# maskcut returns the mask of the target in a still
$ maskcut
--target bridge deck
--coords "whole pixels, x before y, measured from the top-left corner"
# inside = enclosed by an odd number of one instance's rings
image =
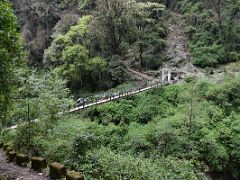
[[[119,94],[108,98],[103,100],[100,100],[96,102],[91,103],[84,105],[74,108],[67,112],[70,113],[76,112],[87,108],[88,108],[98,105],[106,103],[112,101],[120,99],[125,97],[130,96],[143,92],[156,88],[161,86],[171,84],[168,82],[166,83],[158,83],[154,85],[144,88],[136,90],[131,90],[121,94],[120,92]]]
[[[106,103],[123,98],[129,96],[130,96],[141,93],[142,92],[148,91],[155,88],[166,85],[172,84],[174,82],[165,82],[161,83],[157,83],[153,85],[143,88],[136,89],[134,90],[130,90],[126,92],[120,93],[116,94],[118,95],[110,96],[106,99],[102,99],[95,101],[97,102],[90,103],[74,108],[71,109],[65,112],[59,112],[58,115],[60,115],[72,113],[80,111],[94,106],[100,105]],[[15,125],[8,128],[6,129],[15,129],[19,126],[17,125]],[[40,119],[35,119],[30,122],[38,122],[39,120]]]

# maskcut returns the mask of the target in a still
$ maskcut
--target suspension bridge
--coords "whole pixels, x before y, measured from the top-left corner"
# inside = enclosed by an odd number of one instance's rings
[[[178,73],[174,72],[169,68],[163,68],[162,71],[161,79],[154,79],[154,81],[147,83],[146,84],[144,87],[137,88],[129,90],[121,91],[113,93],[108,94],[100,97],[96,99],[91,97],[85,98],[89,100],[87,101],[83,101],[81,105],[78,106],[64,112],[60,112],[56,115],[61,115],[65,114],[74,113],[92,107],[107,103],[113,101],[121,99],[126,97],[131,96],[144,92],[149,91],[156,88],[163,86],[168,85],[179,82],[180,76]],[[19,126],[17,125],[15,125],[8,128],[6,129],[15,129]],[[30,122],[38,122],[39,120],[40,119],[35,119]]]
[[[85,99],[91,99],[87,101],[85,101],[83,100],[82,104],[68,111],[67,113],[72,113],[85,109],[95,106],[99,105],[112,101],[124,98],[130,96],[134,95],[147,91],[157,88],[161,86],[167,85],[178,82],[179,80],[179,74],[173,73],[171,69],[169,68],[165,69],[162,69],[162,74],[161,79],[155,79],[153,82],[149,83],[146,84],[145,87],[137,88],[129,90],[122,91],[115,93],[111,93],[107,95],[102,96],[98,99],[94,99],[90,97]],[[59,113],[62,114],[64,113]]]

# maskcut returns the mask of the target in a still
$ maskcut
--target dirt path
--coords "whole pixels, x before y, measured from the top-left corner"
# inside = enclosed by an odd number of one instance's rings
[[[12,163],[8,163],[5,157],[5,155],[0,149],[0,175],[6,176],[8,180],[49,180],[49,178],[41,174],[39,174],[31,170],[27,167],[20,167]]]
[[[166,54],[169,60],[171,60],[164,66],[168,67],[166,66],[174,67],[178,69],[178,71],[185,73],[187,75],[192,75],[196,76],[200,78],[204,76],[204,74],[201,69],[198,68],[193,65],[191,61],[191,57],[187,47],[187,38],[185,34],[185,30],[186,26],[185,21],[182,15],[176,13],[172,13],[172,17],[170,21],[168,23],[168,28],[167,49]]]
[[[150,80],[151,81],[156,80],[154,78],[140,72],[134,70],[130,68],[128,68],[131,73],[135,74],[138,78],[143,79]]]
[[[136,68],[133,68],[131,64],[132,63],[131,60],[125,60],[127,61],[123,61],[123,62],[126,66],[128,70],[128,71],[131,75],[132,80],[139,81],[141,82],[146,80],[154,82],[156,81],[156,78],[153,77]]]

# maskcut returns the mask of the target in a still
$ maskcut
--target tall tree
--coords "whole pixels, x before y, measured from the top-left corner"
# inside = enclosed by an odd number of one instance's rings
[[[96,33],[98,34],[99,38],[101,41],[101,47],[103,52],[108,55],[121,55],[121,47],[125,36],[131,28],[129,28],[129,19],[130,5],[129,5],[131,1],[119,0],[105,0],[103,1],[99,1],[97,5],[97,10],[92,24],[92,28],[95,29]]]
[[[8,0],[2,0],[4,1],[0,1],[0,123],[3,124],[3,120],[5,119],[7,109],[8,109],[10,102],[10,94],[14,83],[13,78],[13,73],[15,66],[19,63],[21,51],[21,47],[19,38],[18,27],[16,17],[13,12],[12,8]]]

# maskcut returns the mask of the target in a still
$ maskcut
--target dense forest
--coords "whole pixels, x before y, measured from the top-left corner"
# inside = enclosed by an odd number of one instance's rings
[[[0,147],[5,145],[6,157],[0,149],[0,178],[18,179],[20,175],[11,171],[4,159],[11,160],[12,154],[20,153],[30,157],[45,157],[49,163],[57,162],[65,165],[67,169],[82,173],[80,179],[105,179],[109,180],[134,179],[214,179],[240,179],[240,0],[82,0],[41,0],[1,0],[0,5]],[[168,70],[168,83],[138,94],[121,98],[121,93],[152,86],[152,84],[160,82],[166,69]],[[120,96],[117,100],[71,113],[73,108],[82,106],[89,101],[102,101],[110,97]],[[31,174],[25,175],[25,179],[40,179]],[[43,171],[43,176],[49,173],[52,178],[51,168]]]

